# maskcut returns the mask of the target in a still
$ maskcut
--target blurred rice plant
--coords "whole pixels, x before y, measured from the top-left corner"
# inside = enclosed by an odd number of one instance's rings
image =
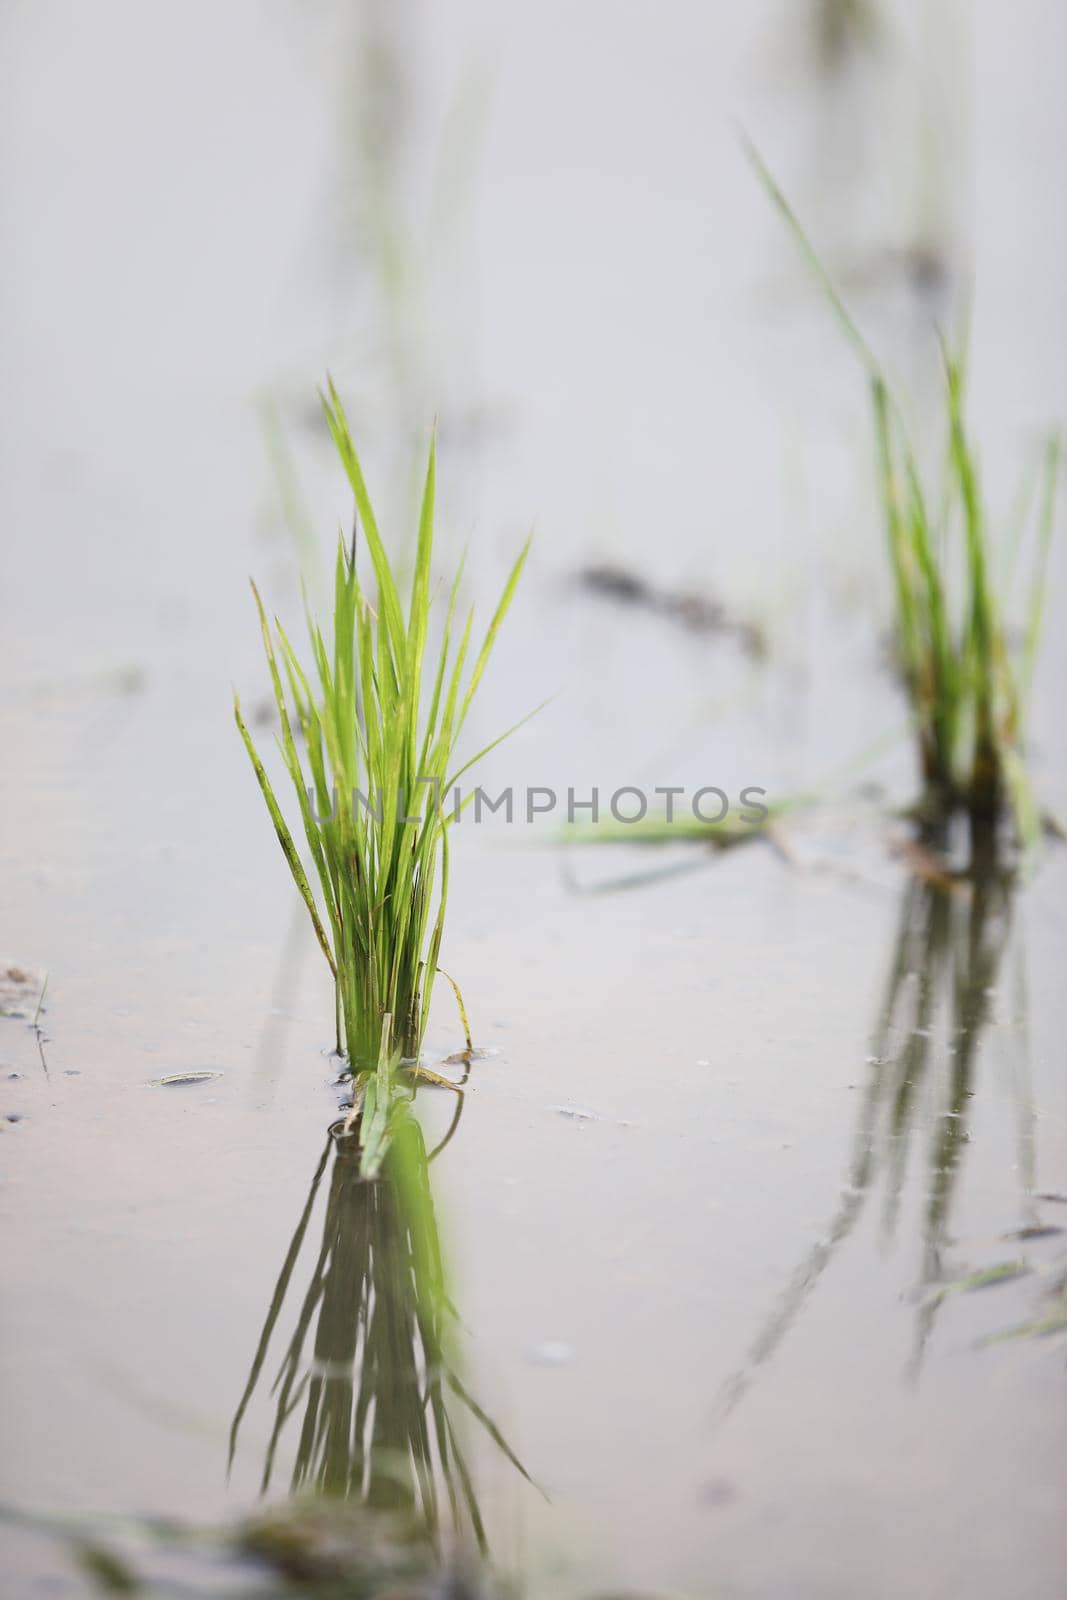
[[[928,818],[965,810],[977,830],[991,831],[1003,815],[1011,815],[1017,840],[1027,848],[1036,842],[1040,821],[1024,759],[1025,721],[1040,636],[1048,556],[1062,451],[1059,433],[1050,434],[1044,447],[1034,528],[1032,573],[1018,641],[1008,621],[995,578],[991,519],[982,494],[977,451],[966,420],[966,349],[954,350],[942,341],[946,465],[943,483],[933,490],[925,486],[899,405],[872,350],[851,317],[809,239],[758,151],[745,141],[755,170],[821,285],[842,328],[868,374],[878,453],[878,477],[894,596],[896,664],[911,707],[924,786],[922,807]]]

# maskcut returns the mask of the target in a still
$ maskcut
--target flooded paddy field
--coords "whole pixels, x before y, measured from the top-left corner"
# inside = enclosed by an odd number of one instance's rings
[[[1046,428],[1067,416],[1060,10],[1052,4],[900,5],[614,7],[245,6],[172,9],[11,5],[4,17],[0,786],[0,1213],[4,1228],[0,1593],[83,1596],[143,1574],[147,1594],[486,1594],[1058,1600],[1067,1582],[1064,1437],[1067,1115],[1063,971],[1067,854],[1052,836],[1022,871],[959,876],[902,815],[919,782],[890,643],[891,600],[864,378],[738,147],[736,121],[760,143],[905,400],[920,455],[937,464],[942,417],[934,325],[954,329],[973,288],[970,408],[987,498],[1005,530]],[[334,537],[352,503],[314,399],[328,369],[344,397],[391,549],[411,564],[424,450],[438,421],[436,580],[445,590],[465,547],[464,595],[486,617],[531,526],[533,550],[463,738],[471,753],[552,697],[476,774],[516,808],[455,826],[442,965],[461,982],[476,1048],[470,1061],[448,984],[435,989],[422,1060],[466,1093],[424,1083],[380,1179],[365,1183],[346,1137],[331,978],[283,863],[231,715],[233,685],[265,754],[278,727],[247,577],[296,632],[302,574],[314,608],[329,611]],[[568,803],[623,790],[763,790],[776,820],[741,848],[562,842]],[[1027,733],[1033,787],[1049,816],[1067,816],[1065,567],[1061,502]]]

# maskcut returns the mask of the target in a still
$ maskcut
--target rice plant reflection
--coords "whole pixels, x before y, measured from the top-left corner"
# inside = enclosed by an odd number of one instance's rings
[[[983,1273],[965,1274],[950,1259],[953,1208],[971,1136],[971,1112],[982,1045],[993,1018],[995,994],[1013,938],[1014,881],[1010,873],[988,866],[965,877],[915,873],[905,884],[884,997],[876,1024],[851,1157],[839,1205],[826,1230],[806,1254],[738,1370],[722,1386],[712,1414],[716,1424],[723,1422],[779,1347],[877,1189],[882,1191],[882,1233],[887,1242],[897,1234],[912,1154],[925,1133],[924,1196],[920,1212],[920,1263],[914,1297],[919,1309],[911,1371],[918,1369],[937,1314],[950,1290],[1008,1276],[1003,1260]],[[1019,950],[1014,1007],[1021,1024],[1013,1032],[1018,1044],[1011,1085],[1018,1127],[1016,1163],[1022,1187],[1022,1222],[1015,1239],[1038,1233],[1032,1100],[1026,1047],[1024,970]]]
[[[456,1313],[448,1292],[422,1131],[413,1114],[399,1113],[380,1176],[369,1181],[360,1176],[358,1137],[336,1124],[323,1152],[280,1273],[229,1437],[232,1467],[242,1422],[259,1382],[302,1256],[321,1188],[327,1183],[321,1243],[272,1387],[274,1418],[263,1465],[261,1491],[270,1490],[282,1440],[294,1415],[300,1415],[289,1490],[346,1499],[379,1511],[399,1513],[437,1550],[446,1540],[473,1541],[483,1555],[488,1548],[485,1527],[461,1438],[463,1420],[472,1418],[525,1479],[524,1467],[459,1377],[452,1347]]]

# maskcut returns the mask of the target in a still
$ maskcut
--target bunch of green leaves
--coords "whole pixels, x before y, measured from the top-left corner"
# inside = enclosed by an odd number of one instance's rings
[[[1061,450],[1058,435],[1049,437],[1044,452],[1036,554],[1021,649],[1012,648],[1010,627],[994,582],[988,514],[982,497],[976,453],[965,422],[965,366],[962,357],[943,347],[948,437],[948,479],[936,512],[923,489],[910,444],[880,374],[872,385],[879,449],[882,495],[896,600],[896,647],[899,666],[918,732],[923,776],[930,795],[944,807],[959,806],[989,820],[1010,808],[1022,843],[1033,844],[1039,825],[1023,757],[1025,714],[1037,651]]]
[[[448,830],[458,812],[453,796],[460,778],[513,728],[460,765],[455,751],[522,570],[529,542],[518,556],[472,665],[472,609],[457,636],[456,619],[462,564],[452,583],[435,658],[429,649],[435,490],[435,445],[431,443],[422,499],[413,572],[406,608],[378,525],[340,399],[332,383],[322,401],[328,426],[355,498],[356,519],[374,579],[373,600],[362,585],[355,532],[349,548],[339,539],[335,565],[332,643],[309,613],[307,619],[313,667],[306,671],[279,622],[272,629],[253,585],[280,724],[280,754],[294,791],[312,871],[308,872],[235,698],[235,715],[281,847],[335,982],[337,1046],[379,1112],[389,1104],[400,1061],[418,1061],[443,934],[448,891]]]
[[[966,422],[966,364],[963,351],[953,351],[942,341],[946,425],[945,482],[934,493],[925,488],[902,412],[870,347],[858,329],[792,209],[754,145],[747,146],[753,165],[825,292],[841,326],[869,376],[878,450],[880,489],[894,589],[896,657],[917,733],[927,805],[942,813],[958,807],[990,822],[1010,809],[1021,843],[1033,844],[1039,824],[1023,759],[1025,714],[1038,646],[1061,451],[1059,434],[1049,436],[1042,454],[1033,570],[1020,647],[1014,649],[994,573],[990,520],[981,490],[977,453]],[[1034,497],[1032,491],[1023,500],[1025,511]]]

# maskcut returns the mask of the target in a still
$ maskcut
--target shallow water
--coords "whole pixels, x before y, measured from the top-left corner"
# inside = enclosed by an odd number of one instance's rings
[[[253,705],[265,686],[245,578],[255,570],[280,611],[297,614],[295,567],[257,429],[256,397],[274,395],[321,527],[349,514],[319,435],[300,420],[327,359],[365,421],[372,478],[405,484],[413,441],[388,436],[440,413],[444,560],[470,540],[472,597],[494,591],[526,527],[536,523],[535,556],[472,730],[487,737],[557,688],[557,699],[487,766],[486,786],[761,785],[774,797],[821,784],[827,805],[785,825],[786,857],[761,843],[709,861],[684,849],[561,853],[526,827],[472,826],[457,842],[447,950],[481,1045],[457,1134],[431,1170],[469,1384],[545,1494],[528,1487],[477,1426],[468,1442],[496,1563],[547,1596],[605,1589],[753,1597],[1059,1596],[1065,1579],[1062,1340],[983,1342],[1040,1314],[1067,1236],[1007,1237],[1066,1219],[1067,1146],[1062,949],[1067,857],[1053,849],[1008,909],[925,892],[889,848],[885,808],[857,787],[876,777],[892,799],[910,792],[905,747],[840,776],[902,713],[880,649],[884,596],[862,385],[738,155],[729,116],[750,125],[854,277],[855,303],[929,414],[927,318],[951,310],[968,260],[976,271],[974,403],[992,498],[1004,506],[1038,427],[1067,411],[1061,365],[1067,237],[1053,195],[1064,128],[1053,40],[1067,41],[1060,9],[1031,0],[1007,23],[993,6],[895,9],[896,50],[818,80],[793,46],[796,8],[679,8],[669,28],[648,8],[523,9],[505,29],[488,6],[412,13],[406,41],[420,93],[401,140],[413,214],[455,103],[476,126],[451,193],[476,194],[397,310],[342,226],[361,177],[341,159],[358,34],[329,9],[187,8],[151,25],[138,7],[14,6],[5,15],[5,239],[2,641],[2,954],[48,978],[40,1040],[27,1016],[0,1018],[5,1246],[3,1503],[51,1511],[166,1514],[206,1522],[254,1503],[274,1412],[257,1389],[227,1483],[227,1433],[336,1105],[328,977],[303,926],[230,718],[229,682]],[[767,630],[767,661],[581,590],[574,573],[603,560],[723,602]],[[1056,553],[1032,736],[1042,796],[1065,810],[1063,540]],[[931,305],[886,267],[886,251],[931,244],[914,177],[940,165],[945,294]],[[48,1542],[4,1531],[7,1593],[81,1592]],[[462,1042],[447,992],[438,995],[428,1045],[438,1063]],[[446,1131],[452,1098],[427,1089],[417,1099],[430,1145]],[[889,1037],[878,1041],[905,919],[912,930]],[[965,1280],[1009,1261],[1031,1270],[979,1290]],[[935,116],[906,63],[947,88]],[[296,1441],[283,1435],[276,1482],[287,1483]],[[912,1015],[925,971],[937,1014]],[[167,1075],[211,1071],[221,1077],[158,1087]]]

